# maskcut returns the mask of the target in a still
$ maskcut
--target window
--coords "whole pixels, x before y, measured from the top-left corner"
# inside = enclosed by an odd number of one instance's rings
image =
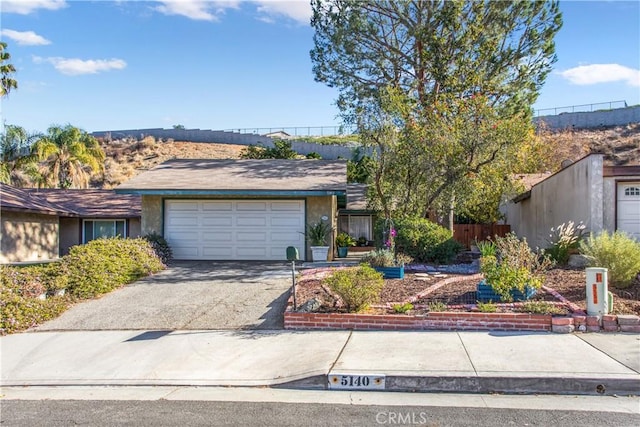
[[[83,243],[86,243],[92,240],[105,237],[105,238],[118,236],[122,237],[126,237],[126,220],[85,220],[83,224]]]
[[[364,215],[341,215],[339,218],[339,230],[342,232],[346,232],[356,240],[363,236],[368,240],[372,240],[373,235],[372,230],[372,217]]]
[[[625,190],[624,195],[627,196],[640,196],[640,187],[626,187]]]

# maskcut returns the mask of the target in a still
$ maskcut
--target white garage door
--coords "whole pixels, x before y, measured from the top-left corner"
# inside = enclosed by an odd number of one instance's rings
[[[617,208],[617,229],[623,231],[640,241],[640,182],[631,182],[627,183],[618,183]]]
[[[303,200],[166,200],[165,204],[165,237],[172,248],[175,259],[202,260],[286,260],[286,247],[291,246],[297,247],[302,259],[304,255],[304,243],[305,205]]]

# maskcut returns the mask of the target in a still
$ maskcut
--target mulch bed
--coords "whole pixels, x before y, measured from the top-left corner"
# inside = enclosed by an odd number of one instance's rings
[[[468,280],[469,276],[457,274],[433,275],[419,274],[405,274],[405,279],[387,279],[375,312],[385,311],[379,307],[384,306],[390,307],[395,304],[401,304],[413,298],[416,309],[412,311],[413,314],[428,310],[428,305],[437,302],[444,303],[452,310],[467,310],[476,303],[476,291],[477,279]],[[567,300],[573,303],[582,310],[586,310],[586,276],[583,269],[555,268],[547,272],[543,286],[554,290]],[[321,303],[320,312],[343,312],[338,298],[330,292],[327,286],[322,284],[322,279],[310,277],[298,281],[296,295],[298,306],[314,298]],[[609,290],[614,295],[613,314],[631,314],[640,315],[640,280],[635,280],[632,286],[626,289],[617,289],[610,286]],[[563,309],[568,315],[570,311],[558,303],[562,302],[552,294],[541,289],[530,301],[551,303]],[[499,312],[509,312],[522,311],[517,306],[499,305]],[[434,286],[451,277],[460,279],[441,286]],[[429,293],[418,299],[414,297],[425,292]]]

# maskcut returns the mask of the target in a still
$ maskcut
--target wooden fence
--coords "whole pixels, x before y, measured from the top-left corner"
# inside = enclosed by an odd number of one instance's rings
[[[510,225],[494,224],[454,224],[454,239],[464,245],[468,250],[475,241],[482,241],[494,236],[497,235],[502,237],[510,232]]]

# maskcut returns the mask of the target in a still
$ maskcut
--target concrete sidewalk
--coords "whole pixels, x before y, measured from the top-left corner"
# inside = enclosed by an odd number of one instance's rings
[[[471,332],[250,331],[70,331],[25,333],[0,338],[0,386],[99,386],[103,385],[210,386],[264,386],[315,389],[324,389],[332,375],[364,375],[384,378],[385,390],[406,391],[477,393],[532,393],[640,395],[640,334],[574,334]]]

